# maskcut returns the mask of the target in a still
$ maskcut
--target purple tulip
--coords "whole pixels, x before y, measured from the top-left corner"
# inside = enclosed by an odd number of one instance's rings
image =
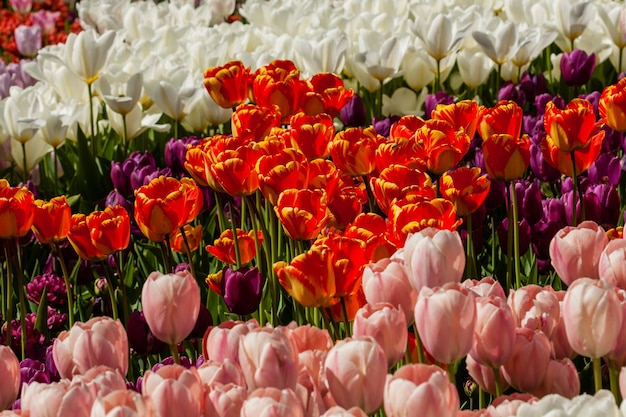
[[[529,249],[531,240],[531,228],[528,222],[524,218],[518,222],[519,228],[519,254],[522,255]],[[508,246],[508,218],[505,218],[498,226],[497,230],[501,249],[504,254],[507,254]]]
[[[125,196],[132,196],[134,188],[131,185],[131,176],[133,175],[137,176],[136,171],[142,168],[150,168],[141,178],[153,172],[157,169],[155,159],[148,151],[142,152],[138,151],[134,151],[126,160],[121,163],[112,161],[110,175],[113,185],[118,192]]]
[[[365,125],[366,111],[364,103],[360,96],[359,97],[356,93],[350,100],[340,111],[339,117],[343,124],[347,127],[357,127]]]
[[[229,267],[224,270],[223,278],[221,283],[222,287],[222,292],[225,304],[232,313],[243,316],[255,312],[258,308],[259,304],[261,300],[263,280],[260,272],[257,267],[251,268],[244,268],[234,271]]]
[[[378,120],[375,117],[372,121],[372,125],[374,126],[377,133],[382,136],[387,137],[389,136],[391,126],[401,118],[398,116],[393,116],[385,118]]]
[[[26,57],[35,57],[42,46],[42,39],[41,28],[36,25],[31,26],[21,25],[14,30],[14,35],[17,48],[20,54]]]
[[[620,159],[612,153],[607,152],[599,155],[595,162],[590,166],[587,172],[587,177],[592,184],[597,184],[606,183],[614,186],[618,185],[621,173],[621,166]]]
[[[519,106],[523,106],[526,102],[526,96],[525,91],[521,89],[519,85],[514,84],[510,81],[507,81],[500,89],[497,96],[499,101],[504,100],[509,100],[513,101],[519,105]]]
[[[588,187],[584,197],[586,199],[590,196],[594,196],[589,205],[595,204],[598,213],[596,218],[588,216],[586,217],[590,220],[594,220],[605,228],[605,230],[615,227],[619,218],[620,210],[620,200],[618,192],[615,186],[607,184],[596,184]]]
[[[531,156],[530,161],[530,167],[532,172],[536,178],[543,182],[553,182],[557,180],[561,177],[560,171],[547,162],[544,158],[541,148],[540,142],[535,141],[534,138],[531,140],[530,151]]]
[[[543,94],[547,92],[547,83],[545,77],[542,73],[535,74],[531,74],[526,70],[522,75],[522,76],[519,82],[519,87],[521,91],[523,91],[527,102],[534,103],[536,96]]]
[[[539,95],[535,97],[535,106],[537,110],[537,116],[543,116],[546,106],[549,101],[553,101],[556,107],[560,109],[564,109],[565,105],[563,98],[559,96],[553,96],[549,94],[545,93]]]
[[[437,105],[442,104],[450,104],[454,103],[454,96],[453,96],[441,91],[433,94],[428,94],[425,100],[424,106],[425,112],[424,119],[431,119],[432,111],[436,109]]]
[[[537,182],[531,182],[527,180],[520,180],[515,183],[515,189],[521,217],[527,220],[529,224],[534,224],[542,220],[543,212],[541,204],[542,196],[541,191]]]
[[[153,354],[161,351],[166,346],[165,343],[157,339],[151,331],[145,319],[143,312],[135,310],[130,314],[127,326],[127,330],[129,343],[132,349],[141,355]]]
[[[565,205],[563,201],[557,198],[548,198],[542,201],[543,215],[543,221],[555,223],[560,228],[565,227],[567,224],[565,209]]]
[[[590,80],[595,68],[596,60],[595,54],[587,55],[587,53],[578,49],[576,49],[568,53],[563,53],[560,63],[561,75],[564,82],[570,86],[581,86],[585,84]]]
[[[61,14],[60,12],[54,12],[46,10],[40,10],[35,12],[30,15],[31,22],[35,25],[39,26],[43,35],[47,35],[51,33],[55,30],[56,24]]]
[[[60,307],[65,305],[67,300],[67,294],[64,279],[55,274],[48,273],[36,276],[28,283],[26,285],[27,298],[35,304],[39,305],[44,289],[46,290],[46,296],[48,304],[53,307]]]
[[[185,169],[184,164],[186,157],[187,147],[190,145],[195,145],[199,143],[200,139],[194,136],[179,138],[181,139],[172,138],[166,143],[164,153],[165,163],[167,167],[171,169],[173,175],[179,178],[187,174],[187,170]]]
[[[50,376],[47,371],[45,364],[33,359],[28,358],[23,360],[20,364],[20,385],[26,384],[30,384],[32,382],[36,382],[48,384],[50,383]]]

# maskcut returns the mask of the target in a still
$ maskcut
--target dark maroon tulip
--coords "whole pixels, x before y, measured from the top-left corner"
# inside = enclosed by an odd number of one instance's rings
[[[343,124],[347,127],[359,127],[365,125],[366,115],[366,111],[364,103],[360,96],[359,97],[356,93],[350,100],[340,111],[339,117]]]
[[[232,313],[239,315],[245,315],[253,313],[257,310],[261,300],[263,280],[259,270],[255,267],[250,269],[245,267],[235,271],[227,267],[224,271],[222,282],[222,292],[225,304]]]
[[[519,226],[519,254],[522,255],[529,249],[531,238],[531,227],[525,219],[518,222]],[[498,234],[500,246],[504,254],[507,254],[508,244],[508,218],[505,218],[502,222],[498,227]]]
[[[127,331],[129,343],[132,349],[142,355],[158,353],[166,346],[162,341],[158,340],[150,330],[142,311],[135,310],[131,314],[127,326]]]

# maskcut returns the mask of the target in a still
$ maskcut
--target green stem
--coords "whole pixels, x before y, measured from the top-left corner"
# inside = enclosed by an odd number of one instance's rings
[[[15,243],[17,263],[18,291],[19,303],[20,314],[21,334],[21,358],[22,360],[26,359],[25,349],[27,336],[26,331],[26,325],[25,321],[26,317],[26,302],[24,292],[24,281],[22,265],[21,258],[21,251],[18,238],[16,238]]]
[[[236,262],[236,269],[239,269],[241,265],[241,259],[239,247],[238,242],[237,232],[237,228],[234,219],[234,206],[233,199],[229,200],[230,212],[230,224],[233,236],[233,243],[235,252]]]
[[[513,265],[513,251],[514,229],[512,226],[513,222],[512,203],[511,204],[512,199],[511,192],[510,188],[508,188],[509,196],[509,201],[511,205],[508,210],[508,215],[507,246],[507,268],[506,285],[505,292],[507,295],[512,287]]]
[[[12,268],[12,264],[7,241],[4,241],[4,248],[5,256],[7,267],[7,290],[6,315],[5,319],[7,324],[5,341],[7,346],[11,346],[12,339],[11,324],[13,317],[13,282],[12,277],[13,273]]]
[[[511,182],[510,186],[512,210],[513,218],[514,244],[514,254],[516,285],[516,289],[521,287],[520,260],[520,253],[519,242],[520,238],[519,234],[518,211],[517,196],[515,188],[514,182]],[[509,223],[509,229],[511,226]]]
[[[218,223],[220,228],[220,232],[223,232],[227,227],[227,222],[223,207],[220,198],[220,193],[216,191],[214,193],[216,201],[216,208],[218,219]]]
[[[341,307],[344,321],[345,331],[345,335],[346,337],[350,337],[352,336],[352,332],[350,320],[349,321],[346,302],[346,296],[341,296],[340,299]]]
[[[66,288],[66,292],[68,304],[68,324],[70,329],[74,323],[74,313],[73,294],[73,290],[70,281],[70,276],[68,272],[66,263],[65,261],[59,244],[55,242],[55,251],[58,257],[61,267]]]
[[[496,392],[496,397],[500,397],[503,393],[502,384],[499,368],[495,368],[493,369],[494,375],[495,386]]]
[[[116,252],[115,262],[118,275],[120,287],[122,295],[123,315],[124,325],[126,326],[128,323],[130,314],[129,309],[129,304],[127,295],[127,291],[124,277],[123,273],[122,262],[122,257],[123,255],[121,251]]]
[[[123,143],[124,154],[123,156],[125,159],[128,155],[128,151],[127,132],[127,125],[126,114],[122,114],[123,128],[123,137],[122,135]]]
[[[418,359],[419,363],[424,364],[426,363],[425,358],[424,352],[423,345],[416,326],[414,322],[412,326],[413,328],[414,334],[416,338],[416,347],[418,355]]]
[[[466,257],[467,259],[465,271],[465,277],[472,279],[478,279],[476,260],[474,252],[473,235],[472,217],[471,213],[465,216],[466,225],[467,229],[466,248]]]
[[[572,224],[575,228],[578,224],[577,217],[577,204],[579,188],[578,185],[578,178],[576,170],[575,155],[575,151],[571,151],[570,153],[572,164],[572,177],[574,185],[572,191],[573,195],[572,202],[573,200],[572,209]],[[581,210],[584,204],[581,200]]]
[[[619,385],[619,373],[621,368],[616,367],[615,361],[611,359],[609,362],[610,389],[614,396],[617,404],[621,404],[622,401],[620,388]]]
[[[179,355],[178,350],[177,344],[170,344],[169,347],[170,347],[170,351],[171,353],[175,364],[179,365],[181,364]]]
[[[166,270],[166,274],[169,274],[173,272],[173,267],[171,259],[171,253],[169,250],[169,237],[170,236],[166,235],[164,240],[160,242],[160,247],[164,264],[165,270]]]
[[[58,176],[58,156],[57,151],[58,153],[58,148],[55,147],[54,150],[53,155],[54,153],[53,162],[54,183],[54,195],[57,196],[59,195]]]
[[[620,48],[619,50],[619,54],[618,71],[618,77],[622,72],[622,66],[623,52],[623,48]]]
[[[599,392],[602,388],[602,384],[601,363],[602,359],[600,358],[592,358],[593,371],[594,377],[595,392]]]
[[[362,179],[365,185],[366,190],[368,197],[369,212],[374,213],[378,212],[377,211],[377,207],[375,198],[368,179],[366,175],[362,175]]]
[[[117,320],[119,316],[118,311],[117,303],[115,295],[115,287],[112,275],[110,269],[110,267],[105,259],[101,262],[105,272],[105,276],[107,283],[108,291],[112,310],[113,320]]]
[[[483,390],[479,386],[478,390],[479,408],[480,409],[484,409],[485,407],[485,395]]]
[[[180,121],[176,120],[174,122],[174,138],[177,139],[178,139],[179,129],[179,122]]]
[[[451,363],[446,366],[449,379],[450,383],[454,386],[456,386],[456,376],[455,363]]]

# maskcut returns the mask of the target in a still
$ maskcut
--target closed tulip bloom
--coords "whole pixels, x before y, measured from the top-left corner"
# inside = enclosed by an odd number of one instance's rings
[[[304,92],[300,78],[300,73],[293,62],[286,60],[274,60],[269,64],[260,68],[250,77],[251,81],[252,95],[255,101],[260,107],[269,108],[278,107],[283,120],[287,120],[293,114],[297,112],[301,96]]]
[[[304,417],[303,405],[293,390],[289,389],[280,389],[272,387],[266,388],[259,388],[251,392],[247,399],[243,403],[240,416],[243,417]]]
[[[111,30],[100,35],[94,30],[89,29],[78,34],[72,34],[68,35],[64,51],[64,57],[63,62],[69,69],[87,84],[91,84],[97,80],[100,72],[106,63],[109,51],[115,40],[116,32]]]
[[[479,106],[477,102],[473,100],[462,100],[458,102],[450,104],[439,104],[431,114],[432,119],[442,120],[450,124],[457,131],[461,129],[467,134],[470,139],[473,138],[477,127]]]
[[[502,367],[502,371],[505,381],[518,390],[524,392],[532,391],[540,385],[547,371],[547,367],[551,356],[551,347],[549,339],[543,332],[526,328],[517,328],[515,342],[512,353],[507,361]]]
[[[91,413],[91,417],[150,417],[154,416],[154,411],[151,402],[135,391],[131,390],[119,390],[110,393],[105,396],[99,396],[92,408]]]
[[[626,240],[622,239],[615,239],[610,240],[602,252],[598,264],[598,270],[600,279],[608,282],[612,285],[622,289],[626,289]]]
[[[339,406],[334,406],[330,408],[323,414],[319,417],[366,417],[367,415],[363,410],[357,407],[353,407],[347,410]]]
[[[446,171],[456,166],[469,149],[471,137],[462,129],[455,131],[455,127],[443,120],[431,119],[426,122],[420,129],[416,131],[413,137],[418,149],[418,159],[423,160],[426,164],[428,171],[436,175],[441,175]]]
[[[291,322],[285,329],[287,335],[291,342],[295,352],[299,354],[308,351],[329,351],[332,347],[334,343],[328,331],[329,330],[319,328],[309,324],[305,325],[299,325],[295,322]]]
[[[566,84],[570,86],[581,86],[585,84],[590,80],[596,65],[596,55],[592,53],[588,55],[585,51],[578,49],[574,49],[573,51],[564,53],[561,57],[560,63],[561,77]]]
[[[465,216],[474,212],[482,205],[488,194],[490,187],[490,181],[486,175],[481,175],[481,170],[477,167],[460,167],[443,174],[439,183],[440,192],[443,198],[452,202],[458,216]]]
[[[315,239],[329,219],[329,213],[327,209],[327,196],[325,192],[321,190],[295,189],[289,189],[280,193],[276,206],[274,208],[275,213],[283,226],[287,235],[292,239],[297,240],[308,240]]]
[[[436,196],[436,190],[433,185],[430,176],[424,172],[416,168],[410,168],[403,165],[393,164],[384,168],[377,177],[370,178],[371,189],[377,204],[384,213],[388,213],[391,206],[394,200],[403,198],[410,193],[417,193],[432,201]]]
[[[409,272],[409,281],[414,290],[419,293],[422,287],[435,288],[449,282],[460,282],[465,265],[465,254],[459,233],[447,230],[440,230],[433,228],[427,228],[409,236],[405,243],[403,253],[405,266]]]
[[[20,391],[20,363],[10,347],[8,346],[0,346],[0,378],[3,382],[0,386],[0,411],[9,408],[17,398]]]
[[[230,268],[226,268],[223,275],[222,283],[223,289],[222,294],[226,305],[230,312],[242,316],[254,313],[259,307],[262,296],[263,283],[264,281],[260,271],[257,267],[249,268],[244,267],[236,271]]]
[[[474,337],[470,353],[472,357],[482,364],[493,368],[497,368],[504,364],[512,353],[515,340],[515,330],[516,326],[512,311],[504,299],[494,296],[482,297],[476,299],[476,324],[474,330]]]
[[[183,227],[183,232],[189,246],[189,251],[193,253],[198,249],[202,240],[203,228],[200,224],[196,226],[191,226],[191,224],[188,224]],[[186,253],[186,248],[184,239],[180,229],[170,237],[170,243],[172,250],[178,253]]]
[[[227,321],[223,322],[218,325],[208,329],[203,338],[203,355],[206,360],[215,360],[221,362],[229,359],[238,364],[240,338],[258,326],[258,323],[252,320],[245,323],[241,322]]]
[[[222,362],[211,360],[205,361],[198,369],[199,376],[205,386],[211,386],[232,384],[244,387],[246,386],[245,378],[241,369],[237,363],[229,359],[226,359]]]
[[[419,410],[419,415],[425,417],[453,417],[457,415],[460,404],[458,393],[455,386],[449,382],[446,372],[434,365],[416,364],[410,364],[402,367],[392,375],[387,376],[384,392],[384,407],[386,415],[390,417],[407,417],[415,415],[416,410]]]
[[[562,151],[553,140],[551,136],[546,136],[544,140],[540,142],[540,148],[543,158],[548,164],[557,169],[564,175],[572,177],[574,168],[572,162],[571,153]],[[584,172],[595,162],[600,154],[602,148],[602,144],[605,136],[605,131],[601,129],[597,129],[597,133],[592,135],[585,147],[573,151],[577,174]]]
[[[464,287],[457,283],[449,283],[433,289],[425,287],[420,291],[415,310],[415,323],[424,347],[436,360],[447,364],[451,364],[467,355],[472,347],[476,317],[476,304],[475,297]]]
[[[280,126],[281,120],[281,115],[274,107],[270,108],[264,108],[256,105],[248,104],[241,104],[233,114],[231,118],[233,138],[244,138],[256,142],[260,142],[269,134],[272,129]]]
[[[579,278],[570,285],[564,298],[562,311],[567,337],[573,350],[580,355],[592,358],[600,358],[606,355],[614,348],[622,327],[623,311],[619,298],[612,286],[601,280],[596,280],[589,278]]]
[[[353,90],[345,87],[343,79],[332,72],[323,72],[313,75],[309,81],[310,87],[312,87],[312,91],[307,91],[301,101],[301,108],[308,114],[315,114],[326,113],[332,118],[336,117],[340,112],[351,100],[355,94]],[[317,103],[321,100],[322,110]],[[310,105],[313,101],[313,106]]]
[[[72,213],[65,195],[52,198],[49,202],[42,200],[35,200],[34,205],[34,213],[32,229],[36,237],[41,244],[53,244],[63,241],[69,233]]]
[[[598,108],[600,116],[605,123],[614,130],[622,132],[626,131],[626,82],[623,78],[615,84],[605,87],[602,92],[599,102]]]
[[[318,158],[325,158],[329,156],[330,149],[329,147],[331,142],[335,136],[335,128],[331,117],[325,113],[314,115],[309,115],[299,112],[290,117],[290,131],[289,142],[291,146],[304,154],[307,159],[312,160]]]
[[[68,235],[68,240],[81,259],[92,261],[98,261],[102,260],[106,257],[96,246],[92,239],[90,230],[87,224],[87,215],[80,213],[78,213],[71,216],[70,229]]]
[[[515,137],[508,134],[495,134],[483,141],[482,148],[485,167],[491,178],[502,181],[510,181],[521,177],[529,166],[530,162],[530,139],[526,134],[521,137]]]
[[[601,134],[596,123],[596,118],[592,104],[588,100],[575,98],[566,105],[565,109],[560,110],[553,101],[548,102],[545,108],[544,119],[544,127],[546,132],[550,137],[557,148],[563,152],[569,152],[586,148],[592,139],[594,135]]]
[[[213,245],[206,246],[206,251],[214,256],[221,261],[232,266],[236,264],[235,242],[233,238],[233,233],[232,229],[226,229],[221,234],[219,238],[215,240]],[[241,229],[237,229],[237,245],[239,249],[240,263],[242,266],[248,263],[256,256],[256,247],[254,235],[254,231],[247,232]],[[259,230],[257,236],[259,244],[261,246],[263,236]]]
[[[71,379],[73,375],[84,374],[93,367],[104,364],[110,368],[117,369],[122,375],[126,375],[128,367],[128,338],[123,326],[119,320],[114,320],[105,316],[93,318],[84,323],[76,322],[70,330],[61,332],[53,345],[53,356],[56,367],[61,377]]]
[[[292,148],[287,148],[276,154],[263,155],[259,158],[256,168],[259,174],[260,190],[264,196],[272,205],[276,205],[280,192],[286,189],[293,188],[308,188],[309,163],[304,154],[299,150]]]
[[[4,239],[20,237],[24,236],[30,229],[32,225],[34,216],[34,195],[25,187],[11,187],[8,181],[4,179],[0,179],[0,238]]]
[[[240,417],[240,411],[242,406],[248,395],[246,387],[233,384],[217,384],[205,390],[204,411],[204,416],[227,417]]]
[[[404,355],[406,351],[408,337],[406,319],[403,312],[387,303],[379,303],[374,305],[368,304],[358,310],[354,320],[353,329],[353,337],[366,336],[372,336],[383,349],[386,357],[388,366],[390,367],[397,363]]]
[[[580,394],[580,380],[577,370],[574,364],[569,358],[559,360],[555,359],[550,360],[545,376],[542,382],[533,392],[534,395],[541,397],[552,394],[557,394],[570,399]]]
[[[222,66],[209,68],[204,71],[204,85],[212,99],[221,107],[231,109],[243,103],[248,99],[249,85],[248,78],[250,73],[250,69],[245,67],[241,61],[236,60],[228,62]]]
[[[22,387],[20,404],[22,415],[32,412],[34,416],[49,417],[56,417],[61,415],[60,411],[63,407],[63,400],[66,399],[70,386],[70,380],[63,380],[59,382],[48,383],[32,382],[29,384],[24,384]],[[76,409],[68,409],[66,405],[64,410],[74,416],[78,414]],[[81,392],[76,391],[77,397],[80,397]]]
[[[501,381],[502,391],[504,391],[510,387],[503,376],[502,367],[495,369],[489,366],[482,365],[470,354],[465,358],[467,371],[471,377],[482,390],[495,396],[496,394],[495,371],[499,372],[499,377]]]
[[[328,387],[332,397],[338,405],[344,408],[359,407],[369,414],[379,409],[383,401],[383,392],[387,370],[387,360],[382,349],[373,338],[367,336],[352,339],[348,338],[338,342],[328,354],[325,363],[325,375],[328,382]]]
[[[253,390],[257,388],[272,387],[280,389],[295,389],[298,375],[298,368],[290,342],[284,332],[280,329],[260,328],[252,331],[243,336],[239,345],[239,362],[249,389]]]
[[[217,155],[215,162],[209,165],[209,171],[213,177],[224,191],[232,196],[245,196],[254,193],[259,187],[259,180],[256,165],[261,153],[257,148],[251,145],[243,145],[233,149],[225,149]]]
[[[500,100],[494,107],[490,108],[483,107],[480,112],[478,128],[478,132],[483,140],[487,140],[495,134],[507,134],[515,138],[520,137],[522,124],[523,112],[522,108],[514,101],[506,100]]]
[[[375,168],[375,152],[378,146],[385,141],[384,137],[377,134],[373,126],[366,128],[349,128],[336,134],[330,145],[330,155],[333,161],[340,170],[353,177],[359,177],[370,174]]]
[[[199,313],[200,305],[200,291],[196,279],[186,270],[172,274],[162,274],[157,271],[150,274],[143,285],[141,298],[145,318],[151,330],[158,339],[171,345],[179,343],[187,337],[193,329]]]
[[[599,273],[598,266],[601,255],[608,243],[608,239],[603,228],[592,221],[584,221],[576,227],[568,226],[558,231],[550,243],[550,257],[552,265],[562,281],[568,286],[579,277],[587,277],[595,279],[599,279]]]
[[[180,365],[166,365],[155,371],[147,371],[144,375],[142,383],[142,394],[150,399],[154,407],[156,417],[164,417],[178,415],[189,417],[200,417],[203,409],[204,392],[202,383],[197,371],[194,367],[187,369]]]
[[[91,237],[95,247],[104,255],[107,256],[115,252],[126,249],[129,243],[130,237],[130,218],[128,213],[123,206],[118,205],[111,207],[107,207],[102,211],[91,212],[86,219],[87,226],[90,231]]]
[[[511,308],[517,327],[526,327],[535,330],[542,330],[550,339],[558,323],[560,314],[559,301],[556,292],[549,286],[543,287],[538,285],[530,284],[510,291],[507,302]]]

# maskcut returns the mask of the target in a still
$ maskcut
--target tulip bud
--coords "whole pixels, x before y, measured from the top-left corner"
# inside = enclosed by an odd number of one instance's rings
[[[381,347],[385,353],[388,366],[390,367],[397,363],[405,355],[408,339],[406,319],[403,312],[387,303],[378,303],[374,305],[367,304],[357,311],[353,326],[353,337],[366,336],[372,336]]]

